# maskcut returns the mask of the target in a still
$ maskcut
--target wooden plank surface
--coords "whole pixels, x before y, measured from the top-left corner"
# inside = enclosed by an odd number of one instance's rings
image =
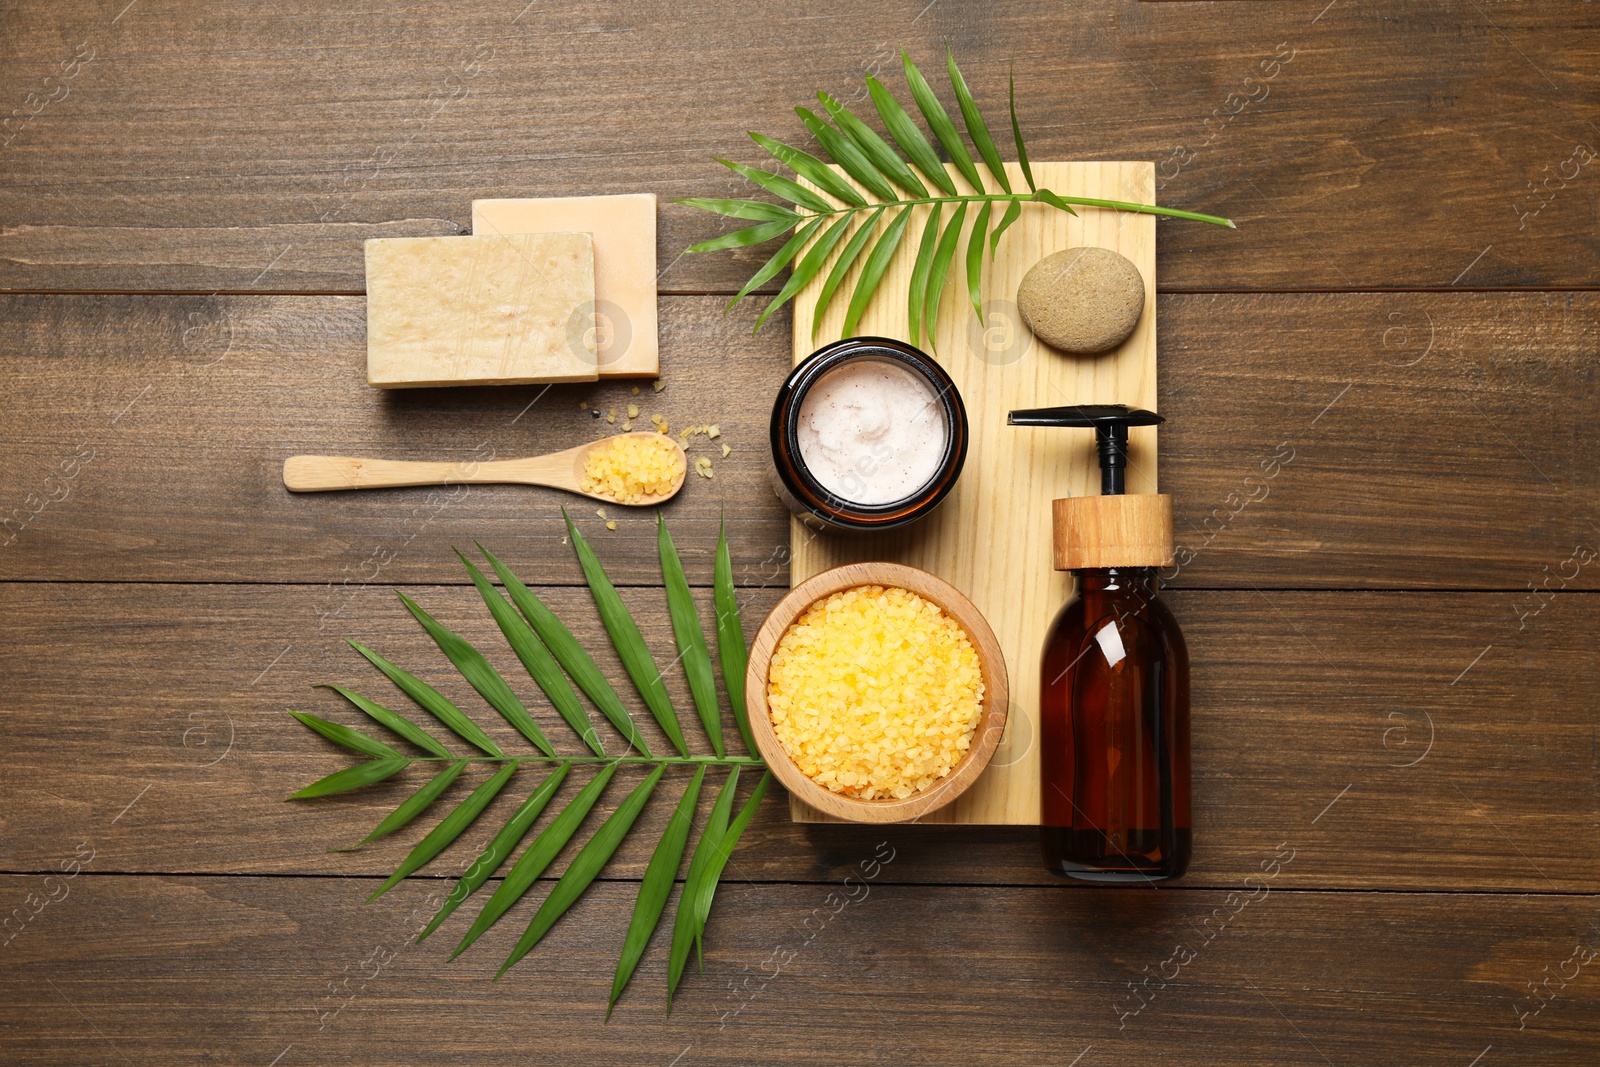
[[[1600,1049],[1596,984],[1582,967],[1579,980],[1551,982],[1542,1012],[1526,984],[1575,967],[1574,949],[1597,944],[1594,895],[1330,894],[1282,890],[1277,882],[1304,859],[1291,840],[1278,878],[1260,877],[1247,892],[1037,888],[911,888],[892,884],[898,857],[872,882],[855,883],[853,904],[828,885],[730,885],[707,933],[704,974],[687,975],[671,1016],[665,1015],[663,945],[654,946],[609,1024],[601,1014],[634,889],[603,884],[500,982],[488,981],[533,903],[526,901],[464,956],[448,964],[449,942],[408,943],[438,897],[438,886],[413,881],[368,908],[358,903],[358,884],[309,878],[102,877],[83,872],[10,943],[0,987],[8,1005],[8,1063],[319,1064],[502,1063],[838,1063],[846,1040],[851,1061],[948,1063],[957,1031],[961,1064],[1178,1062],[1200,1066],[1419,1062],[1466,1064],[1486,1052],[1500,1062],[1591,1065]],[[5,900],[42,892],[40,877],[0,877]]]
[[[661,302],[665,392],[632,397],[628,384],[436,391],[387,397],[363,383],[362,301],[348,297],[154,297],[113,295],[0,297],[0,423],[9,429],[0,483],[0,577],[25,580],[286,581],[348,586],[462,580],[449,546],[480,538],[539,562],[529,580],[572,584],[582,579],[560,540],[559,493],[508,486],[293,496],[280,486],[281,459],[296,452],[443,459],[540,454],[613,429],[577,409],[581,399],[607,409],[635,402],[678,425],[718,422],[734,454],[716,458],[716,479],[695,479],[665,513],[686,553],[705,561],[725,512],[741,584],[787,581],[788,515],[769,489],[764,450],[770,400],[789,363],[786,318],[749,337],[757,308],[745,304],[724,318],[721,297],[668,297]],[[1171,295],[1157,299],[1161,331],[1162,489],[1173,494],[1183,565],[1169,583],[1178,586],[1492,588],[1523,593],[1554,578],[1579,542],[1600,545],[1590,508],[1600,485],[1600,411],[1592,383],[1597,298],[1591,294],[1467,294]],[[659,582],[651,514],[625,511],[602,543],[617,581]],[[1595,567],[1568,574],[1567,588],[1597,588]],[[1276,477],[1262,482],[1262,462],[1291,455]],[[60,464],[93,453],[69,480]]]
[[[954,268],[927,343],[961,395],[969,422],[970,446],[960,481],[934,513],[911,528],[871,537],[820,535],[794,518],[790,525],[792,584],[841,564],[885,558],[926,570],[949,582],[971,599],[993,630],[1003,652],[1010,690],[1010,723],[989,767],[955,802],[921,817],[927,823],[1036,825],[1040,818],[1039,756],[1032,744],[1039,725],[1038,655],[1050,622],[1070,591],[1070,576],[1053,571],[1051,504],[1054,498],[1098,493],[1100,481],[1091,432],[1021,430],[1005,424],[1009,410],[1077,403],[1121,403],[1141,409],[1157,407],[1156,224],[1153,215],[1088,209],[1072,215],[1043,206],[1029,206],[984,261],[979,291],[983,318],[972,309],[966,258],[972,228],[957,242]],[[1032,337],[1016,309],[1014,295],[1028,269],[1051,252],[1080,245],[1107,248],[1131,261],[1145,282],[1144,304],[1132,335],[1113,351],[1091,359],[1065,357]],[[1033,165],[1033,180],[1060,195],[1153,203],[1155,174],[1147,162],[1067,163],[1041,161]],[[907,303],[898,295],[909,291],[915,255],[909,252],[892,263],[857,332],[912,342]],[[812,332],[821,277],[796,296],[791,358],[796,365],[843,334],[850,280]],[[1156,432],[1154,427],[1130,432],[1128,492],[1157,492]],[[902,238],[906,249],[919,249],[928,215],[920,208]],[[828,817],[791,796],[791,812],[796,821],[828,821]],[[1011,188],[1028,188],[1020,165],[1007,164]],[[961,181],[957,167],[946,164],[953,180]]]
[[[1199,670],[1194,679],[1195,864],[1186,884],[1235,886],[1254,868],[1256,853],[1291,835],[1307,849],[1285,884],[1318,888],[1411,889],[1473,887],[1523,891],[1590,891],[1600,876],[1600,843],[1592,832],[1600,805],[1590,693],[1570,682],[1600,671],[1600,597],[1563,593],[1519,631],[1511,594],[1304,593],[1273,591],[1171,593]],[[387,874],[427,827],[421,822],[390,843],[350,854],[323,851],[358,840],[409,791],[402,781],[326,802],[286,804],[283,795],[350,762],[345,754],[288,719],[286,707],[357,725],[362,717],[316,683],[337,682],[398,709],[408,702],[342,641],[350,636],[391,657],[467,707],[511,753],[527,748],[463,683],[386,586],[365,588],[343,617],[323,622],[314,588],[255,584],[0,584],[0,616],[11,620],[0,656],[9,749],[0,769],[5,811],[3,869],[46,870],[86,826],[95,826],[102,872]],[[770,800],[737,855],[741,878],[811,881],[843,878],[855,848],[886,833],[903,853],[898,882],[1046,883],[1032,830],[791,826],[779,800]],[[408,591],[431,613],[485,650],[556,738],[567,734],[511,656],[472,588],[429,586]],[[549,601],[591,649],[637,713],[640,704],[607,647],[585,589],[550,589]],[[671,661],[664,597],[658,588],[624,591],[662,665]],[[655,806],[608,876],[639,877],[665,813]],[[782,584],[748,593],[747,632],[782,593]],[[680,669],[664,673],[678,708],[690,707]],[[540,779],[531,768],[522,776],[521,795]],[[692,577],[706,578],[707,562],[689,565]],[[489,816],[515,806],[509,792]]]
[[[1597,837],[1596,674],[1595,528],[1596,106],[1600,27],[1589,7],[1552,0],[1340,3],[816,3],[806,6],[372,3],[341,11],[299,0],[191,7],[154,0],[0,5],[0,291],[0,376],[0,724],[0,896],[10,911],[0,958],[0,1059],[7,1063],[882,1062],[1590,1064],[1596,1060]],[[297,807],[277,798],[342,759],[283,715],[286,704],[347,716],[313,681],[375,682],[338,638],[364,634],[456,692],[391,589],[398,585],[499,649],[448,549],[479,537],[505,551],[593,643],[599,640],[549,492],[507,488],[290,498],[277,479],[283,455],[321,450],[412,458],[534,454],[600,432],[580,406],[624,407],[628,385],[377,397],[363,383],[363,238],[462,233],[474,198],[650,191],[663,200],[656,252],[666,393],[642,401],[677,424],[718,421],[735,452],[666,512],[698,587],[724,509],[750,624],[788,583],[787,517],[767,488],[761,449],[771,392],[789,364],[787,315],[751,339],[755,307],[718,312],[768,252],[680,256],[722,224],[667,200],[742,191],[711,156],[764,164],[744,130],[803,138],[789,108],[823,88],[866,110],[864,73],[899,87],[898,46],[932,69],[949,41],[992,123],[1003,128],[1009,67],[1034,158],[1151,159],[1160,202],[1233,215],[1240,231],[1160,222],[1162,487],[1176,496],[1181,555],[1170,598],[1195,648],[1197,863],[1188,879],[1157,894],[1046,885],[1030,829],[795,827],[771,797],[731,863],[698,973],[665,1017],[659,944],[609,1026],[600,1010],[645,854],[634,841],[549,941],[499,985],[488,980],[517,923],[450,967],[445,943],[404,947],[439,879],[413,878],[371,908],[358,903],[406,846],[328,855],[373,825],[392,791]],[[614,535],[578,509],[649,634],[666,634],[650,516],[623,514]],[[887,839],[896,856],[864,900],[831,914],[846,879]],[[61,861],[89,855],[62,898]],[[1260,897],[1262,863],[1293,848]],[[1175,945],[1199,949],[1171,978]]]
[[[1600,146],[1593,126],[1600,33],[1589,7],[1556,0],[1519,4],[1304,3],[1059,5],[1042,0],[910,9],[898,0],[819,0],[802,11],[701,1],[605,7],[384,1],[333,16],[311,0],[210,5],[203,15],[172,5],[68,1],[8,15],[0,71],[28,120],[0,132],[0,288],[362,290],[360,244],[367,237],[461,233],[475,198],[653,191],[665,198],[732,195],[743,184],[710,161],[713,155],[764,164],[746,129],[806,141],[790,109],[820,89],[865,106],[865,72],[899,87],[898,47],[934,68],[949,41],[992,122],[1004,128],[1006,70],[1015,61],[1019,112],[1035,159],[1149,159],[1157,165],[1160,202],[1232,215],[1240,232],[1165,223],[1159,277],[1163,287],[1211,289],[1592,285],[1600,238],[1593,223],[1598,171],[1573,156],[1576,145]],[[717,230],[707,215],[677,206],[663,208],[657,257],[665,290],[734,291],[767,255],[678,257],[685,246]],[[44,84],[83,44],[95,56],[63,84]],[[48,101],[35,116],[28,91]]]

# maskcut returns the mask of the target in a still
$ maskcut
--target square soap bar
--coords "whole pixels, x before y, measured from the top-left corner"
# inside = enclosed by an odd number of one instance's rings
[[[656,198],[653,193],[583,197],[479,200],[473,202],[473,232],[481,236],[567,231],[590,232],[594,238],[597,361],[600,378],[659,377],[656,274]]]
[[[597,380],[597,363],[590,315],[594,299],[594,244],[588,233],[549,233],[512,236],[455,236],[366,240],[368,383],[380,388],[580,381]]]

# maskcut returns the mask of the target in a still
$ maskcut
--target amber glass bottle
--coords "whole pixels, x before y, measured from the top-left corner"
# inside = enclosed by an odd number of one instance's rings
[[[1158,597],[1153,567],[1087,569],[1077,572],[1077,594],[1061,610],[1048,634],[1043,657],[1041,699],[1042,846],[1046,869],[1075,878],[1106,882],[1173,879],[1185,872],[1191,853],[1188,662],[1184,640],[1173,616]]]
[[[1055,567],[1076,574],[1076,590],[1048,631],[1042,658],[1040,721],[1042,848],[1045,865],[1051,872],[1087,881],[1145,883],[1175,878],[1185,872],[1191,853],[1189,699],[1189,667],[1186,647],[1177,622],[1159,597],[1155,569],[1172,558],[1171,500],[1161,495],[1123,495],[1129,427],[1162,422],[1159,415],[1118,405],[1091,405],[1012,412],[1012,425],[1095,428],[1103,493],[1054,501]]]

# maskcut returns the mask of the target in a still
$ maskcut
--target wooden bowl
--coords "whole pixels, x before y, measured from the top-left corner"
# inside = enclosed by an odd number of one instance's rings
[[[973,603],[953,586],[925,571],[890,562],[866,562],[839,566],[804,581],[783,598],[763,623],[752,644],[746,680],[746,696],[751,732],[764,761],[791,794],[825,814],[853,822],[884,823],[912,820],[951,802],[976,780],[988,763],[1005,730],[1010,695],[1004,659],[994,634]],[[833,792],[806,776],[788,755],[775,733],[766,701],[771,656],[785,631],[808,607],[834,593],[864,585],[904,588],[938,605],[963,628],[975,648],[985,686],[985,697],[973,744],[952,770],[935,784],[904,799],[861,799]]]

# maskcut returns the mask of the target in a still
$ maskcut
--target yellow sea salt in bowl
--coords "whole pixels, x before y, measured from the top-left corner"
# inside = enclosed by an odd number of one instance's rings
[[[804,582],[779,604],[756,637],[746,686],[752,732],[766,762],[791,792],[813,807],[853,821],[886,822],[912,818],[951,801],[981,773],[1004,731],[1008,697],[1003,662],[991,630],[973,605],[955,589],[927,572],[887,562],[841,566]]]

